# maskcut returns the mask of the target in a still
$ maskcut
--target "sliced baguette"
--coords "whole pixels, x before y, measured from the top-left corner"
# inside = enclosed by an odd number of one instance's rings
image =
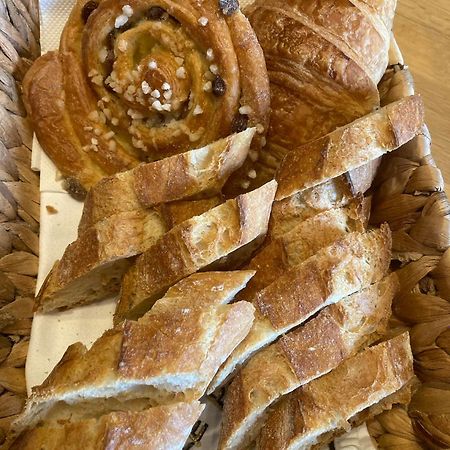
[[[255,255],[246,267],[255,270],[256,274],[250,281],[246,288],[238,294],[240,299],[251,299],[258,291],[263,289],[283,275],[288,269],[304,261],[321,249],[328,246],[346,234],[355,231],[363,232],[369,217],[361,199],[355,200],[348,207],[331,209],[318,214],[300,223],[282,236],[272,240],[261,250]]]
[[[227,388],[224,403],[222,428],[219,449],[235,449],[246,448],[256,437],[263,424],[267,408],[282,396],[337,367],[342,361],[378,339],[386,332],[387,323],[391,313],[391,302],[400,285],[395,274],[377,283],[348,297],[337,304],[331,305],[321,311],[318,316],[312,319],[303,326],[285,335],[278,341],[256,354],[239,372]]]
[[[121,278],[131,264],[130,258],[140,254],[156,242],[160,236],[177,224],[202,213],[220,204],[222,200],[219,195],[208,199],[174,202],[151,209],[136,210],[113,215],[99,222],[79,235],[77,240],[68,246],[60,261],[56,263],[47,277],[37,297],[36,304],[37,309],[43,312],[72,307],[97,301],[119,293]]]
[[[42,312],[48,312],[60,308],[69,308],[103,299],[119,292],[121,279],[125,271],[129,268],[131,263],[128,259],[142,252],[156,242],[159,237],[166,231],[166,225],[163,218],[157,211],[134,211],[117,214],[97,223],[79,235],[78,239],[67,247],[60,261],[56,262],[43,284],[36,299],[36,308]]]
[[[226,273],[202,273],[185,280],[170,290],[168,296],[158,301],[152,310],[138,322],[126,321],[120,326],[106,332],[88,349],[80,343],[70,346],[59,363],[41,386],[35,387],[23,414],[16,424],[16,429],[33,426],[38,422],[58,413],[63,403],[104,413],[103,398],[125,401],[142,398],[153,404],[165,404],[177,401],[192,401],[201,397],[220,365],[250,330],[254,314],[254,308],[249,302],[239,302],[227,305],[237,291],[243,288],[254,273],[250,270]]]
[[[211,196],[219,193],[230,175],[243,164],[246,159],[251,142],[256,130],[252,128],[223,139],[204,147],[147,164],[140,165],[129,171],[123,172],[103,179],[94,186],[87,195],[79,228],[79,234],[99,221],[105,218],[118,213],[152,207],[159,204],[193,197],[198,195]]]
[[[336,429],[349,429],[348,421],[359,412],[377,403],[402,389],[413,377],[413,363],[408,334],[406,333],[368,349],[347,360],[331,372],[291,393],[275,406],[274,410],[270,413],[258,439],[258,449],[263,450],[289,450],[310,448],[322,441],[323,436]]]
[[[275,239],[282,236],[290,231],[300,223],[320,213],[331,209],[343,207],[348,205],[355,195],[351,185],[346,177],[342,176],[334,179],[310,189],[299,192],[285,199],[273,203],[272,211],[269,225],[268,238]]]
[[[125,449],[168,450],[182,449],[188,437],[191,430],[204,408],[198,401],[188,403],[177,403],[170,405],[135,411],[114,411],[99,417],[89,417],[88,413],[82,418],[71,417],[68,421],[47,421],[37,427],[24,431],[7,446],[7,450],[34,450],[38,449],[53,450],[69,449],[74,450],[92,450]]]
[[[266,288],[256,294],[252,301],[256,308],[255,318],[251,331],[221,367],[209,388],[209,392],[226,383],[234,370],[243,364],[256,352],[293,328],[301,324],[321,309],[379,281],[386,275],[389,267],[391,251],[391,235],[388,225],[383,225],[380,229],[363,233],[350,233],[332,245],[323,249],[303,263],[293,267]]]
[[[136,263],[124,274],[120,298],[116,309],[115,318],[116,323],[126,318],[135,318],[145,313],[158,297],[162,296],[167,289],[184,277],[210,266],[222,258],[258,240],[266,234],[270,212],[276,188],[276,182],[272,181],[256,190],[239,196],[202,214],[180,224],[164,235],[151,247],[136,259]]]
[[[298,192],[315,186],[341,175],[350,170],[355,169],[387,153],[396,149],[409,141],[421,131],[424,120],[424,105],[420,96],[411,96],[390,104],[323,137],[310,142],[287,153],[280,166],[276,178],[279,183],[276,199],[281,200]]]

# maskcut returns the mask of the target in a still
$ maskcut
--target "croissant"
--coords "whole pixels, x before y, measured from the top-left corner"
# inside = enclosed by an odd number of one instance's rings
[[[87,190],[102,177],[131,168],[143,161],[154,161],[198,147],[252,126],[258,128],[249,160],[233,183],[241,190],[247,187],[247,172],[252,177],[251,166],[256,159],[267,129],[270,97],[268,79],[262,50],[248,21],[240,11],[237,1],[214,0],[190,1],[160,0],[92,1],[80,0],[74,6],[61,38],[59,50],[45,54],[35,62],[24,81],[25,103],[41,145],[64,176],[71,181],[72,186]]]
[[[293,148],[324,135],[370,112],[380,104],[377,86],[387,66],[389,45],[396,0],[257,0],[246,12],[264,51],[269,76],[271,93],[271,116],[266,145],[258,162],[259,168],[256,172],[262,177],[271,177],[285,153]]]

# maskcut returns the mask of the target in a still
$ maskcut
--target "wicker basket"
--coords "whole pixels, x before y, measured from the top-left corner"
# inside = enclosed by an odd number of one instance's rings
[[[393,230],[394,242],[394,255],[393,266],[401,276],[402,292],[394,302],[393,331],[410,328],[415,359],[416,373],[421,382],[408,410],[396,408],[380,415],[369,424],[369,430],[381,448],[397,449],[450,448],[450,219],[450,206],[444,191],[444,181],[430,154],[431,142],[426,128],[423,134],[403,148],[384,158],[383,167],[374,186],[372,223],[387,221]],[[0,444],[11,422],[22,409],[26,394],[24,368],[31,326],[34,292],[38,265],[39,199],[39,178],[30,168],[32,135],[20,97],[21,81],[32,60],[39,55],[39,23],[38,0],[0,0]],[[399,64],[389,68],[380,89],[390,93],[383,101],[388,102],[397,97],[408,95],[413,87],[407,68]]]

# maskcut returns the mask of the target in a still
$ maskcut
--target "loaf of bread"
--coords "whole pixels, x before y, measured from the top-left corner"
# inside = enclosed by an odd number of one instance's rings
[[[277,176],[279,187],[275,199],[280,200],[291,196],[297,192],[313,187],[361,166],[391,151],[408,142],[421,131],[424,121],[424,107],[420,96],[413,96],[404,98],[380,109],[375,112],[318,139],[296,148],[287,153],[280,166]]]
[[[349,428],[349,420],[358,413],[403,389],[413,377],[413,359],[410,347],[408,333],[399,336],[370,348],[344,362],[330,373],[302,387],[290,394],[277,404],[269,415],[256,444],[260,450],[283,450],[308,449],[317,444],[326,444],[333,430],[344,430]]]
[[[249,256],[247,245],[260,240],[265,236],[272,204],[277,184],[273,181],[256,190],[233,199],[201,215],[184,222],[165,234],[151,247],[138,258],[135,263],[124,275],[120,297],[116,310],[115,319],[116,323],[126,318],[135,318],[145,313],[160,296],[171,286],[181,279],[201,269],[207,268],[222,258],[238,250],[244,252],[243,261]]]
[[[34,388],[23,413],[16,424],[16,430],[35,426],[40,420],[61,419],[61,403],[69,404],[68,414],[88,408],[96,414],[104,413],[109,401],[127,401],[144,398],[147,404],[167,404],[176,401],[190,402],[202,396],[218,368],[249,331],[253,320],[254,308],[249,302],[237,302],[227,306],[237,292],[244,287],[254,273],[250,271],[233,272],[209,272],[193,275],[193,279],[186,278],[168,292],[168,296],[159,300],[151,311],[137,322],[126,321],[119,326],[106,332],[88,349],[79,342],[70,346],[61,360],[42,385]]]
[[[285,271],[309,258],[321,249],[330,245],[347,233],[357,231],[362,232],[368,220],[368,212],[362,199],[356,199],[347,207],[330,209],[314,216],[302,222],[278,238],[272,240],[255,255],[246,267],[257,272],[244,290],[240,292],[239,298],[244,299],[252,298],[258,291],[263,289],[283,275]]]
[[[293,267],[266,288],[260,291],[250,300],[255,306],[256,310],[254,323],[249,334],[230,356],[220,369],[209,388],[209,392],[224,384],[236,368],[245,363],[251,356],[283,334],[304,322],[321,309],[379,281],[386,275],[390,264],[391,246],[391,235],[388,225],[383,225],[380,229],[362,233],[356,232],[348,234],[330,246],[321,250],[301,264]]]
[[[247,156],[255,131],[254,129],[249,129],[220,140],[201,148],[183,153],[154,162],[140,165],[129,171],[123,172],[103,179],[93,186],[86,197],[79,229],[79,234],[104,218],[123,212],[144,209],[174,201],[199,197],[210,197],[221,192],[222,187],[232,173],[243,164]]]
[[[317,316],[299,328],[283,336],[276,342],[253,356],[234,378],[226,390],[223,413],[222,429],[219,448],[224,449],[233,449],[246,448],[256,437],[263,424],[267,408],[284,395],[337,367],[342,361],[356,353],[362,348],[380,338],[386,331],[388,320],[391,314],[391,302],[400,285],[395,274],[324,309]]]
[[[191,430],[204,408],[199,401],[189,403],[176,403],[169,405],[140,410],[117,410],[98,417],[90,417],[88,410],[82,417],[72,417],[67,421],[48,421],[42,423],[37,427],[24,431],[11,442],[6,445],[5,450],[34,450],[38,449],[53,450],[60,450],[64,449],[77,450],[143,449],[150,450],[182,450]]]

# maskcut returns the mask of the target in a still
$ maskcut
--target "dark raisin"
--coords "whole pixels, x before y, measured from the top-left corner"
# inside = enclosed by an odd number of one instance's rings
[[[118,30],[114,29],[110,31],[105,40],[105,43],[106,47],[111,48],[115,47],[114,46],[114,43],[117,36],[117,31]]]
[[[104,62],[104,66],[106,71],[106,73],[110,74],[112,72],[115,59],[114,51],[111,48],[107,50],[107,54],[106,58]]]
[[[127,20],[129,21],[119,28],[119,32],[121,33],[127,31],[133,27],[133,22],[132,24],[131,20]]]
[[[84,23],[87,23],[88,19],[92,13],[92,12],[96,10],[98,6],[98,2],[94,1],[88,1],[84,6],[81,13],[82,19]]]
[[[248,115],[245,115],[239,114],[233,119],[231,127],[232,128],[232,132],[235,133],[241,132],[247,129],[249,119]]]
[[[86,190],[77,179],[71,177],[64,179],[63,188],[76,200],[83,201],[85,198],[87,194]]]
[[[223,14],[227,16],[231,16],[234,13],[239,9],[239,1],[237,0],[219,0],[219,7]]]
[[[157,6],[153,6],[151,7],[150,7],[146,14],[146,17],[150,20],[161,20],[166,12],[162,7]]]
[[[214,95],[218,96],[222,96],[225,94],[226,90],[226,84],[224,80],[220,76],[216,76],[212,83],[212,91]]]

